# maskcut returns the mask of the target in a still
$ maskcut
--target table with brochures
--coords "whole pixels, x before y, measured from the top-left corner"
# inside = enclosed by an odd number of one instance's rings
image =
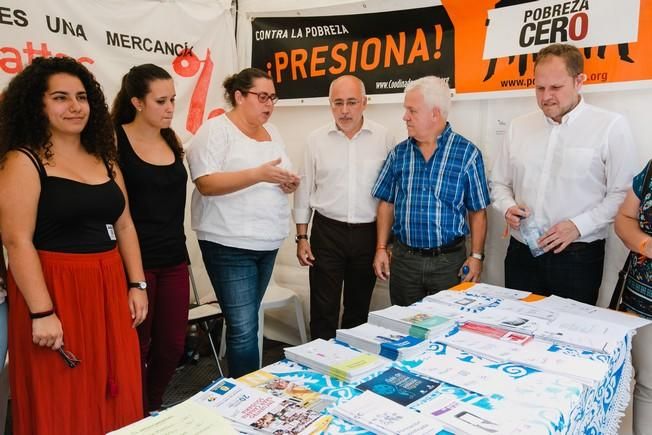
[[[418,313],[409,335],[425,338],[425,350],[402,360],[381,359],[382,367],[375,365],[374,370],[351,382],[336,379],[347,379],[343,364],[335,370],[314,370],[289,359],[282,360],[238,380],[219,381],[193,400],[220,412],[232,405],[221,408],[214,406],[215,392],[226,391],[241,380],[251,387],[282,383],[286,390],[294,385],[295,402],[308,402],[306,392],[319,393],[321,406],[312,410],[323,415],[320,426],[313,422],[312,433],[343,434],[394,433],[391,428],[403,417],[404,430],[395,433],[482,434],[617,434],[620,421],[629,403],[632,376],[631,345],[634,331],[650,322],[635,317],[555,297],[547,298],[484,284],[458,286],[452,291],[440,292],[410,307]],[[394,320],[382,323],[383,313],[393,313],[390,309],[376,311],[369,321],[388,328]],[[452,327],[441,334],[442,322],[432,321],[437,315],[452,319]],[[306,433],[306,424],[296,431],[272,430],[271,424],[264,433]],[[283,408],[279,421],[290,415],[297,419],[309,417]],[[436,336],[428,335],[428,327],[439,324]],[[246,425],[235,428],[242,432],[253,433]],[[405,420],[404,411],[415,418],[414,422]],[[362,354],[366,365],[371,354]],[[438,422],[433,427],[423,418]],[[338,345],[349,347],[346,343],[336,341]],[[301,345],[290,349],[301,350]]]

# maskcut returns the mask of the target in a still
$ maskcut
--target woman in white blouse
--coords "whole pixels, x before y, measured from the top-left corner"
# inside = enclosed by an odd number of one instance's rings
[[[192,196],[192,227],[196,231],[204,263],[227,323],[227,354],[230,376],[237,377],[257,369],[259,365],[258,342],[258,310],[269,281],[278,249],[289,232],[289,202],[287,194],[295,191],[300,179],[292,172],[282,139],[274,126],[267,123],[278,99],[272,81],[265,72],[254,68],[248,68],[224,80],[225,96],[233,108],[224,115],[206,121],[193,139],[186,153],[192,178],[196,188]]]

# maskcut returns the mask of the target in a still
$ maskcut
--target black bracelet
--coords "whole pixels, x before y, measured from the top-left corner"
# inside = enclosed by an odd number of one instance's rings
[[[38,319],[42,318],[47,317],[54,314],[54,309],[49,309],[51,310],[40,312],[34,313],[30,312],[30,318],[33,319]]]

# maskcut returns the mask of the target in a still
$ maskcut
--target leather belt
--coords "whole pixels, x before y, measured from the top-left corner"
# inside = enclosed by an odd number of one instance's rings
[[[409,254],[417,255],[425,257],[434,257],[443,254],[451,253],[457,251],[463,247],[465,238],[463,236],[459,236],[449,243],[433,248],[416,248],[408,246],[403,244],[407,250]]]

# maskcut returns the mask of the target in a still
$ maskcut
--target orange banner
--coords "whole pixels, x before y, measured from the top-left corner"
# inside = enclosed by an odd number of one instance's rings
[[[489,11],[494,9],[531,3],[534,10],[541,2],[526,0],[497,1],[493,0],[474,0],[471,7],[468,0],[441,0],[453,24],[455,35],[455,85],[457,94],[516,90],[529,88],[534,85],[533,53],[493,59],[482,59],[487,31]],[[652,0],[640,0],[638,31],[638,37],[635,41],[604,46],[581,48],[585,58],[585,70],[588,85],[595,84],[652,80]],[[554,14],[550,17],[544,14],[539,23],[547,42],[567,42],[582,47],[577,41],[550,40],[555,38],[562,39],[564,32],[555,32]],[[567,6],[569,10],[594,5],[596,0],[580,2],[576,1],[558,2],[561,8]],[[616,16],[613,22],[614,27],[620,24]]]

